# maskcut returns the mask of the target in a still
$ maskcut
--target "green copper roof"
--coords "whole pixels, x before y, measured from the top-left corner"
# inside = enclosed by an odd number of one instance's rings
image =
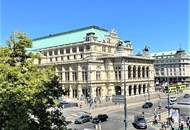
[[[105,39],[105,35],[107,35],[109,34],[108,30],[95,26],[90,26],[88,27],[82,28],[61,33],[51,35],[42,37],[41,38],[33,39],[32,46],[33,44],[32,48],[29,49],[29,51],[36,50],[40,49],[45,48],[56,46],[58,46],[71,43],[75,43],[80,42],[85,40],[86,33],[94,32],[96,37],[98,41],[103,41],[101,40]]]

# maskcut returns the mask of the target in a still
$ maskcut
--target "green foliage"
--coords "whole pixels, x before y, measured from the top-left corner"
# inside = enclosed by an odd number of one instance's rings
[[[34,58],[39,57],[32,54],[26,53],[25,47],[31,47],[32,41],[25,34],[21,33],[14,33],[10,38],[8,42],[9,48],[0,47],[0,128],[4,130],[39,130],[66,129],[65,127],[67,124],[62,114],[59,110],[56,103],[59,97],[64,94],[62,88],[59,83],[53,67],[46,68],[41,68],[33,63]],[[53,125],[57,127],[52,128]]]

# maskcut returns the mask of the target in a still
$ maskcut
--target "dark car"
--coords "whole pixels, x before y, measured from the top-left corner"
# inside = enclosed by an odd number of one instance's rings
[[[80,117],[76,119],[74,123],[76,124],[80,124],[91,121],[92,117],[93,116],[87,115],[84,115],[80,116]]]
[[[143,104],[142,108],[150,108],[154,105],[153,104],[152,102],[145,102],[147,103]]]
[[[92,119],[92,123],[97,123],[106,121],[108,119],[108,115],[106,114],[100,114],[98,115]]]
[[[146,129],[147,127],[147,123],[144,117],[145,116],[139,115],[134,117],[134,122],[133,123],[134,127],[140,129],[138,128]]]
[[[190,94],[186,94],[185,93],[184,98],[190,98]]]

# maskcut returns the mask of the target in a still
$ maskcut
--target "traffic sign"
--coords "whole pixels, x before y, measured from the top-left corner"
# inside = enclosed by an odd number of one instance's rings
[[[112,95],[112,102],[117,103],[124,103],[124,95]]]

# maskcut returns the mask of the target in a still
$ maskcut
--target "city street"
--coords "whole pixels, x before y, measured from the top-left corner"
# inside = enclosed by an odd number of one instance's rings
[[[117,107],[119,108],[106,111],[106,110],[99,114],[105,113],[109,115],[108,121],[104,122],[100,123],[102,130],[110,129],[108,130],[122,130],[124,126],[124,121],[123,123],[124,118],[123,105],[119,106]],[[144,113],[144,115],[148,123],[148,128],[149,130],[154,129],[150,127],[150,122],[153,118],[154,114],[154,109],[157,108],[158,108],[159,100],[157,100],[156,102],[155,100],[153,107],[148,109],[143,109],[141,104],[132,108],[129,108],[127,114],[128,112],[128,129],[130,130],[134,129],[132,123],[134,119],[134,115],[142,114],[143,111]],[[74,124],[72,123],[69,127],[79,130],[84,130],[84,128],[94,128],[95,125],[90,122],[82,124]],[[167,104],[167,99],[162,99],[161,103],[163,108],[161,111],[163,112],[168,110],[164,108]]]

